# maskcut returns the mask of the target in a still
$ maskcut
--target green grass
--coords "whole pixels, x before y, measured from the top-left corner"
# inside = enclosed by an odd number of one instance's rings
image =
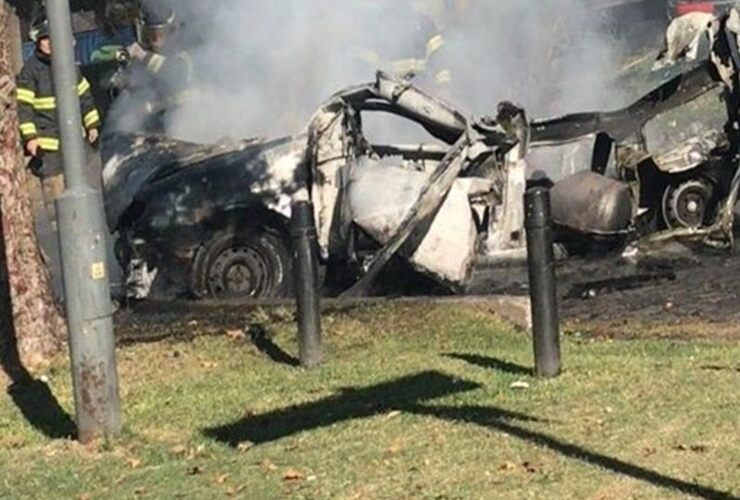
[[[737,416],[740,402],[739,344],[657,341],[602,341],[567,336],[563,343],[565,373],[557,380],[543,381],[530,377],[531,344],[525,335],[510,330],[479,306],[387,306],[336,313],[324,318],[327,364],[310,372],[272,361],[234,331],[229,335],[124,347],[118,353],[125,424],[123,436],[85,448],[68,439],[51,439],[38,429],[46,417],[46,430],[65,430],[63,414],[36,409],[28,420],[9,396],[0,400],[0,498],[348,498],[591,498],[595,499],[712,497],[740,495],[740,441]],[[243,317],[238,327],[259,322],[281,348],[295,353],[292,325],[281,314]],[[49,373],[51,390],[65,412],[72,412],[70,375],[62,359]],[[510,388],[518,380],[530,384],[528,389]],[[186,323],[177,328],[200,328]]]

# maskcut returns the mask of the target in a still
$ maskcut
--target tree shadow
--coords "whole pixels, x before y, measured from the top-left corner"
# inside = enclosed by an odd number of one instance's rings
[[[493,369],[499,371],[516,375],[533,375],[533,370],[524,366],[495,358],[473,354],[455,353],[448,353],[443,355],[451,359],[455,359],[467,362],[467,363],[487,369]]]
[[[592,451],[581,446],[563,441],[547,434],[531,430],[513,424],[500,416],[502,411],[498,408],[474,406],[460,407],[436,406],[419,406],[412,410],[415,414],[435,417],[443,420],[473,424],[501,432],[551,450],[569,458],[573,459],[648,483],[658,487],[674,490],[701,498],[717,500],[726,499],[739,500],[730,493],[717,490],[710,487],[664,475],[652,470]]]
[[[271,339],[264,325],[255,323],[249,326],[248,334],[253,344],[261,353],[265,354],[268,358],[277,363],[293,367],[300,366],[300,361],[295,357],[286,352]]]
[[[29,424],[49,438],[54,439],[71,439],[76,437],[77,430],[75,422],[69,414],[63,409],[47,384],[41,381],[32,379],[30,375],[28,380],[13,383],[8,389],[8,394]]]
[[[62,408],[46,383],[34,379],[24,366],[18,352],[6,258],[2,221],[0,219],[0,366],[12,382],[6,391],[30,425],[50,438],[57,439],[74,437],[76,433],[76,426],[70,415]]]
[[[240,442],[248,441],[257,444],[271,442],[304,431],[317,429],[341,422],[384,414],[394,410],[401,410],[421,402],[479,388],[479,384],[461,380],[438,372],[430,371],[359,389],[342,389],[340,393],[317,401],[274,411],[259,415],[249,415],[233,423],[204,430],[205,435],[216,440],[236,447]]]

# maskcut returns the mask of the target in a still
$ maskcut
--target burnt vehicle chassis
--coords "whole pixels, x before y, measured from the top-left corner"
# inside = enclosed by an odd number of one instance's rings
[[[576,252],[592,250],[595,242],[617,248],[642,239],[654,241],[674,239],[698,240],[715,247],[727,248],[733,245],[733,211],[738,189],[736,149],[730,141],[725,125],[728,121],[727,96],[717,81],[710,64],[700,64],[674,77],[626,108],[614,111],[576,114],[552,119],[532,121],[529,160],[546,150],[545,158],[563,150],[579,150],[581,162],[575,169],[584,170],[555,183],[552,190],[553,217],[558,229],[558,240]],[[698,115],[705,120],[702,124],[694,120]]]
[[[716,247],[732,247],[734,208],[740,186],[734,143],[721,125],[727,121],[727,111],[713,124],[696,130],[675,122],[669,134],[674,143],[657,140],[660,120],[674,122],[686,106],[694,106],[703,99],[718,100],[719,87],[711,65],[700,65],[669,80],[627,108],[609,112],[584,113],[528,123],[522,110],[504,103],[495,119],[472,120],[408,83],[379,73],[376,82],[340,91],[315,113],[303,134],[274,140],[248,140],[201,146],[155,136],[113,136],[104,141],[104,188],[109,226],[118,233],[117,255],[126,272],[130,297],[171,298],[175,296],[272,298],[288,296],[293,290],[289,231],[291,202],[309,199],[314,205],[320,255],[328,276],[339,277],[339,289],[350,295],[366,294],[375,275],[392,257],[453,290],[464,290],[475,265],[526,262],[522,198],[528,182],[528,167],[537,169],[538,157],[564,159],[563,150],[577,150],[585,159],[552,186],[552,209],[558,240],[572,251],[606,247],[622,249],[629,243],[677,238],[702,241]],[[430,143],[402,144],[372,144],[362,130],[365,113],[389,113],[417,125],[430,134]]]
[[[526,166],[523,160],[528,128],[522,111],[512,105],[502,105],[497,119],[468,120],[454,109],[407,83],[379,73],[375,83],[352,87],[335,95],[315,113],[304,133],[272,141],[250,140],[202,146],[154,136],[111,136],[104,141],[104,190],[109,227],[118,234],[117,255],[126,273],[129,296],[167,299],[178,296],[223,298],[230,297],[274,298],[290,295],[292,288],[291,254],[289,234],[290,203],[308,198],[314,204],[320,256],[328,275],[360,276],[373,267],[382,267],[387,256],[395,256],[440,283],[455,288],[463,287],[470,275],[477,255],[483,253],[507,259],[514,255],[524,258],[523,209],[521,202],[526,182]],[[371,144],[363,133],[363,113],[390,113],[419,126],[430,135],[430,144]]]

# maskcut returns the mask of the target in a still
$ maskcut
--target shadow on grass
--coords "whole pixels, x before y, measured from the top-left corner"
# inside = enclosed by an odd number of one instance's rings
[[[206,436],[234,447],[245,441],[260,444],[271,442],[302,432],[326,427],[337,423],[380,415],[393,410],[458,423],[471,424],[515,437],[575,460],[663,488],[706,499],[738,499],[729,493],[672,477],[589,449],[519,425],[513,422],[548,422],[531,416],[494,407],[472,406],[425,406],[423,402],[480,388],[479,384],[459,379],[434,371],[430,371],[359,389],[344,389],[338,394],[313,402],[277,410],[259,415],[251,415],[230,424],[204,430]]]
[[[76,436],[76,425],[70,416],[60,405],[48,386],[43,382],[35,380],[23,365],[18,350],[9,282],[2,222],[2,213],[0,213],[0,366],[12,382],[6,391],[28,422],[40,432],[52,439],[68,438]]]
[[[581,446],[563,441],[553,436],[514,425],[499,417],[501,409],[477,406],[455,407],[430,407],[420,406],[413,410],[415,414],[435,417],[443,420],[473,424],[513,436],[579,461],[664,488],[701,498],[721,500],[739,500],[729,492],[724,492],[705,486],[664,475],[646,468],[595,452]]]
[[[260,324],[253,324],[249,326],[248,334],[255,347],[273,361],[277,363],[295,367],[300,366],[300,361],[295,357],[285,351],[272,340],[264,326]]]
[[[447,358],[460,360],[479,367],[487,369],[492,369],[503,372],[516,375],[533,375],[533,370],[524,366],[495,358],[471,354],[453,353],[443,354]]]
[[[274,441],[300,432],[329,426],[336,423],[384,414],[394,410],[401,410],[420,402],[480,388],[478,384],[460,380],[438,372],[430,371],[361,389],[344,389],[338,394],[320,400],[259,415],[249,416],[236,422],[203,431],[209,437],[236,447],[241,442],[247,441],[258,444]]]
[[[49,438],[53,439],[74,438],[76,434],[76,425],[71,416],[63,409],[47,384],[39,380],[35,380],[23,365],[18,354],[14,327],[11,323],[3,326],[6,332],[0,332],[1,339],[0,344],[0,365],[11,380],[11,384],[7,389],[8,394],[29,424]]]
[[[35,429],[52,439],[59,439],[74,438],[76,434],[76,425],[72,418],[61,406],[46,383],[30,378],[15,382],[8,388],[8,394],[26,419]]]

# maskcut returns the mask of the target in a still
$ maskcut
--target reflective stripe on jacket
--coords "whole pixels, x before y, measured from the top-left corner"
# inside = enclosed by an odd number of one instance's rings
[[[51,63],[48,58],[36,53],[24,66],[18,78],[17,87],[17,95],[20,131],[24,142],[38,138],[41,149],[51,152],[59,150],[59,128],[56,116],[56,99],[54,93]],[[94,104],[89,82],[78,71],[78,81],[77,90],[80,100],[83,124],[87,130],[98,128],[100,124],[100,115]]]

